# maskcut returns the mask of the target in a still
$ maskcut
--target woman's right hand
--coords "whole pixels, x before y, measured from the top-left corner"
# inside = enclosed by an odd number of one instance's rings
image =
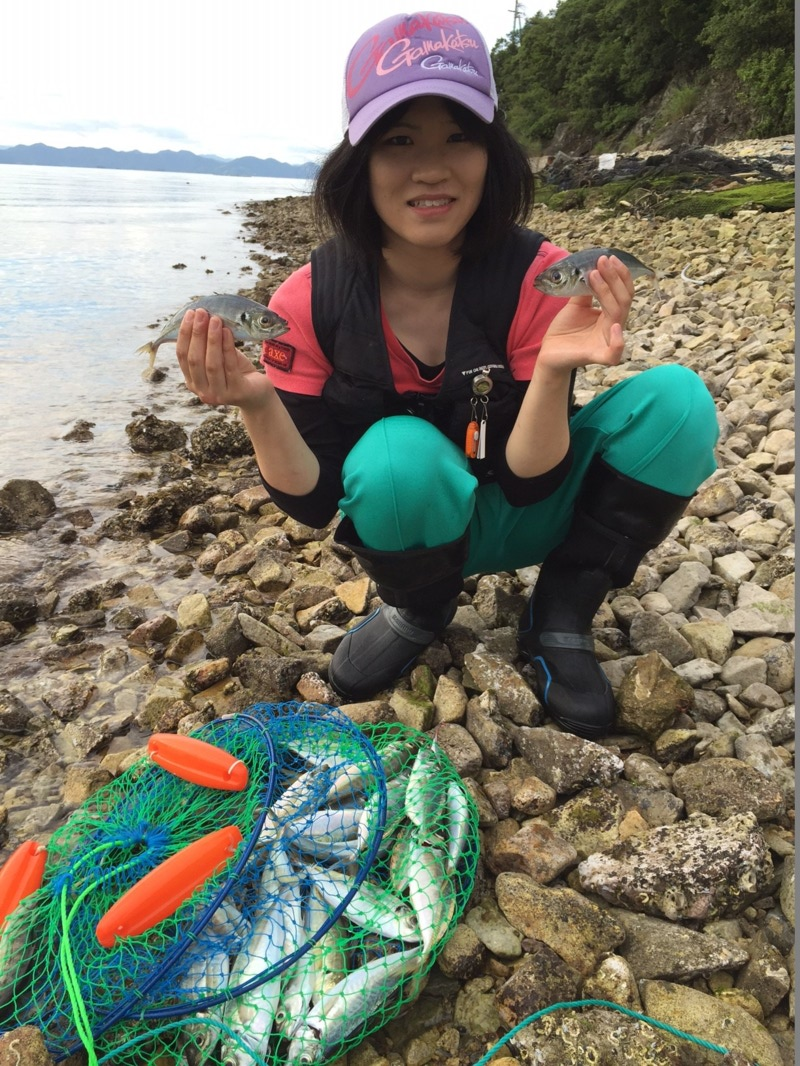
[[[267,402],[275,392],[266,375],[253,366],[251,361],[235,347],[232,331],[216,316],[210,316],[205,309],[188,310],[183,318],[176,343],[176,353],[187,387],[205,403],[212,405],[234,405],[244,409],[253,409]]]

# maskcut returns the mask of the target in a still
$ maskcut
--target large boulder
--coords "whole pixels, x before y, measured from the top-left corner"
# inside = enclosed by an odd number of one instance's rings
[[[208,417],[191,433],[190,441],[193,457],[200,463],[225,461],[229,459],[253,454],[253,446],[242,422],[234,422],[221,415]]]
[[[177,422],[162,420],[151,414],[147,414],[143,417],[135,419],[124,428],[129,439],[132,451],[139,453],[152,453],[158,451],[177,451],[186,447],[187,437],[183,428]]]
[[[13,583],[1,583],[0,588],[0,621],[9,623],[17,629],[21,630],[34,623],[38,615],[38,603],[34,593],[23,586]]]
[[[39,528],[56,509],[56,503],[52,494],[37,481],[28,479],[11,479],[0,490],[0,532],[12,532],[33,530]]]

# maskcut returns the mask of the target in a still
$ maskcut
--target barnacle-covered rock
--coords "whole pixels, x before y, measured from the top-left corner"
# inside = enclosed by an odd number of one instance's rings
[[[646,837],[631,837],[615,845],[607,853],[594,853],[577,867],[581,886],[622,907],[674,920],[685,919],[703,920],[738,913],[757,897],[769,880],[773,868],[769,849],[753,814],[747,811],[722,821],[703,814],[695,814],[683,822],[654,829]]]
[[[608,1009],[594,1009],[551,1014],[523,1028],[515,1035],[513,1043],[519,1059],[530,1066],[584,1066],[588,1063],[618,1062],[646,1066],[680,1066],[684,1061],[679,1040],[644,1023]]]

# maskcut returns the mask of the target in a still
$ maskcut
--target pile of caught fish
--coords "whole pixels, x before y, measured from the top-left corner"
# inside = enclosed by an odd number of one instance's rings
[[[363,773],[357,765],[343,765],[336,752],[304,751],[308,766],[282,792],[271,807],[260,836],[263,852],[258,883],[239,889],[241,910],[228,900],[223,921],[211,929],[184,982],[199,981],[210,993],[226,989],[235,997],[196,1016],[189,1027],[203,1053],[197,1061],[243,1066],[255,1063],[309,1064],[329,1061],[379,1027],[418,994],[424,976],[465,905],[473,881],[477,857],[476,816],[462,783],[429,736],[397,728],[373,739],[386,776],[386,792],[363,793]],[[224,934],[216,951],[209,948],[216,929],[225,930],[235,922],[239,947],[231,957]],[[368,849],[373,852],[363,881],[355,878]],[[249,905],[247,895],[256,887],[258,903]],[[204,1037],[198,1028],[204,1021],[210,1028]],[[279,972],[281,961],[297,960]],[[248,991],[250,981],[263,979]]]
[[[0,926],[0,1029],[32,1024],[40,1028],[51,1053],[61,1059],[83,1045],[97,1063],[211,1066],[311,1066],[338,1057],[388,1021],[419,993],[425,977],[468,901],[479,856],[476,811],[455,769],[430,736],[398,725],[357,728],[332,707],[295,703],[255,706],[242,714],[210,723],[194,734],[220,762],[211,772],[198,763],[187,776],[158,749],[92,796],[49,841],[41,886],[23,898]],[[223,848],[203,859],[207,869],[181,887],[177,884],[194,863],[194,849],[218,838]],[[157,891],[143,898],[139,890],[171,867]]]

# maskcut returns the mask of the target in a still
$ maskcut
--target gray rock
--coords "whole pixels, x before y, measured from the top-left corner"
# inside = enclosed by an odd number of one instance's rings
[[[614,793],[620,797],[626,812],[632,810],[637,811],[649,826],[672,825],[684,816],[685,809],[683,800],[667,789],[652,788],[642,785],[632,784],[628,781],[618,781],[616,785],[612,786]]]
[[[673,920],[684,919],[706,920],[717,915],[736,914],[758,896],[772,876],[772,863],[767,845],[752,814],[735,815],[722,822],[701,814],[695,814],[683,822],[654,829],[644,838],[630,838],[613,846],[607,853],[591,855],[578,866],[578,873],[581,886],[620,906]]]
[[[461,684],[446,674],[441,674],[437,681],[433,699],[436,723],[451,722],[463,722],[468,701],[468,697]]]
[[[549,785],[559,794],[568,794],[592,785],[610,785],[622,772],[623,764],[621,759],[601,746],[573,735],[544,728],[515,727],[510,730],[517,748],[531,766],[534,774]]]
[[[135,452],[148,454],[159,451],[178,451],[185,448],[187,441],[187,436],[183,428],[177,422],[160,419],[151,413],[136,419],[126,425],[125,430],[130,442],[131,449]]]
[[[694,688],[713,680],[721,674],[721,666],[711,660],[702,658],[696,658],[675,667],[675,673]]]
[[[254,648],[238,656],[230,672],[239,679],[244,687],[256,694],[259,700],[267,701],[292,699],[296,694],[296,684],[306,668],[302,659],[277,656],[269,648]]]
[[[210,509],[204,505],[198,504],[190,507],[181,515],[178,524],[179,528],[198,536],[208,533],[214,533],[216,529],[213,515]]]
[[[525,680],[513,666],[499,657],[482,650],[480,646],[476,652],[465,655],[464,660],[465,665],[479,692],[491,692],[497,699],[499,712],[518,724],[527,725],[541,719],[541,707],[535,694]]]
[[[794,776],[787,765],[774,749],[767,736],[762,733],[754,733],[737,737],[735,743],[736,756],[782,789],[788,802],[792,802],[794,791]]]
[[[483,765],[489,768],[501,768],[509,764],[512,753],[512,739],[507,730],[498,718],[496,713],[497,701],[489,692],[469,701],[466,711],[466,727],[480,749],[483,756]]]
[[[785,960],[778,949],[771,944],[763,932],[759,931],[748,944],[749,960],[737,976],[736,987],[752,994],[761,1004],[765,1017],[770,1016],[790,990],[791,981]]]
[[[708,975],[720,970],[738,970],[748,962],[748,952],[742,947],[706,932],[701,932],[661,919],[620,909],[613,909],[612,914],[626,932],[625,941],[619,950],[633,970],[637,980],[660,978],[669,980],[688,979]]]
[[[729,584],[737,585],[753,576],[756,568],[754,563],[744,551],[734,551],[727,554],[721,555],[715,559],[712,568],[712,572],[720,577]]]
[[[766,683],[767,673],[767,666],[763,659],[737,654],[730,657],[721,668],[720,679],[724,685],[738,684],[744,687],[755,682]]]
[[[457,723],[444,723],[437,729],[437,742],[456,767],[462,776],[472,775],[480,771],[482,764],[482,755],[480,749],[471,734],[462,726]]]
[[[462,1027],[465,1032],[484,1039],[497,1032],[501,1027],[502,1022],[496,1005],[492,977],[482,976],[466,983],[457,995],[453,1015],[453,1024]]]
[[[769,821],[779,818],[785,811],[783,791],[767,779],[764,775],[737,759],[731,758],[709,758],[697,763],[679,766],[672,777],[672,784],[677,795],[684,800],[688,814],[700,812],[720,818],[751,811],[760,822]]]
[[[109,735],[105,729],[99,729],[87,722],[81,721],[70,721],[65,724],[62,732],[62,736],[67,745],[69,751],[79,760],[83,760],[91,753],[96,751],[108,741]]]
[[[513,928],[500,911],[495,900],[486,896],[481,902],[467,911],[464,922],[491,953],[499,958],[508,960],[517,959],[522,955],[521,934]]]
[[[511,814],[533,816],[551,809],[556,803],[556,792],[552,787],[536,776],[531,765],[527,760],[518,757],[512,759],[506,769],[498,771],[492,770],[481,771],[480,781],[500,817],[507,818]]]
[[[198,478],[191,477],[163,487],[137,501],[124,513],[111,517],[102,523],[99,534],[106,537],[125,540],[142,533],[150,534],[155,536],[171,532],[184,512],[193,504],[203,502],[210,493],[208,486]]]
[[[708,567],[698,562],[690,561],[681,564],[676,572],[667,577],[662,583],[659,590],[669,601],[674,611],[681,613],[685,613],[697,602],[701,592],[708,582],[711,575]]]
[[[746,729],[747,734],[761,733],[768,737],[772,745],[780,744],[795,737],[795,707],[793,705],[772,711],[768,710],[758,714],[753,724]]]
[[[37,601],[34,592],[24,586],[12,583],[1,583],[0,588],[0,621],[8,622],[18,630],[22,630],[35,622],[38,614]]]
[[[744,493],[731,476],[721,476],[715,480],[705,484],[698,491],[687,507],[686,514],[702,517],[715,517],[735,508]]]
[[[13,532],[39,529],[50,515],[56,511],[56,502],[51,493],[37,481],[28,479],[10,479],[0,490],[0,532]]]
[[[695,656],[692,646],[675,627],[669,624],[662,616],[648,612],[643,612],[634,616],[630,626],[630,639],[632,648],[641,656],[654,651],[661,653],[673,666],[686,662]]]
[[[795,630],[794,613],[791,604],[779,601],[775,602],[763,602],[734,610],[727,617],[727,622],[735,634],[751,637],[760,636],[771,636],[777,633],[793,634]]]
[[[242,607],[238,604],[234,604],[217,612],[212,625],[205,635],[206,646],[210,654],[215,658],[226,658],[233,662],[240,655],[250,648],[251,644],[242,631],[239,616],[242,612]]]
[[[97,690],[94,682],[78,677],[65,680],[53,681],[45,686],[41,694],[43,700],[60,721],[70,721],[78,717],[88,705],[95,694]]]
[[[193,456],[200,463],[225,461],[233,457],[252,454],[253,448],[243,423],[230,421],[223,414],[206,418],[190,435],[190,443]]]
[[[762,682],[755,681],[743,688],[739,695],[740,701],[747,707],[752,709],[777,711],[784,707],[784,702],[780,695],[770,686]]]
[[[27,705],[18,697],[6,689],[0,689],[0,733],[16,734],[21,735],[28,732],[33,713]]]
[[[688,526],[683,537],[687,545],[690,549],[705,548],[713,557],[712,572],[729,579],[725,576],[729,571],[730,564],[726,562],[734,555],[738,555],[749,564],[745,569],[748,577],[752,574],[755,568],[745,554],[737,551],[738,541],[735,534],[726,526],[720,522],[712,522],[702,521]]]

